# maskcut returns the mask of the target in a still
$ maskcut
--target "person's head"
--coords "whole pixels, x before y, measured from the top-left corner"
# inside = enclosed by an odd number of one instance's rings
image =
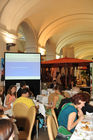
[[[25,81],[21,81],[20,84],[21,89],[22,88],[26,88],[26,82]]]
[[[9,120],[5,119],[0,119],[0,140],[13,140],[14,136],[14,126],[12,122],[8,119]]]
[[[71,100],[74,105],[76,105],[76,107],[81,109],[84,105],[85,107],[85,103],[89,100],[85,97],[87,97],[86,94],[87,93],[81,92],[79,93],[78,93],[73,96],[72,96]]]
[[[56,84],[56,80],[53,80],[53,84]]]
[[[21,90],[21,96],[25,97],[29,97],[29,88],[25,88]]]
[[[90,94],[88,92],[84,91],[82,91],[82,94],[84,94],[85,99],[88,104],[90,100]]]
[[[73,87],[71,91],[72,95],[74,95],[80,92],[80,88],[75,86],[76,87]]]
[[[57,94],[61,94],[62,92],[62,87],[61,86],[57,84],[54,88],[54,89]]]
[[[15,96],[16,92],[16,88],[17,89],[15,85],[10,85],[9,89],[8,90],[7,94],[13,95],[14,94]]]

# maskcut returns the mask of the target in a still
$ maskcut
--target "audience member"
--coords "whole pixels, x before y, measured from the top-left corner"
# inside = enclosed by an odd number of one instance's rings
[[[21,90],[25,88],[27,87],[25,86],[27,86],[25,81],[21,81],[20,83],[20,87],[18,91],[17,92],[17,98],[21,97],[21,92],[22,94]]]
[[[56,81],[57,80],[52,80],[54,81],[50,84],[50,88],[55,88],[57,86]]]
[[[84,105],[85,105],[86,101],[87,101],[85,96],[84,95],[86,94],[82,93],[78,93],[72,97],[71,102],[64,105],[61,110],[58,117],[58,123],[60,127],[62,125],[70,131],[73,132],[75,128],[75,127],[78,123],[84,119],[84,116],[82,110],[81,110]],[[77,117],[78,114],[78,119]]]
[[[16,86],[15,85],[11,85],[8,90],[7,93],[6,98],[5,96],[4,106],[5,108],[9,108],[5,110],[4,113],[10,115],[8,116],[12,116],[12,110],[13,104],[16,99]]]
[[[0,112],[3,112],[11,108],[8,106],[9,107],[4,107],[2,101],[3,103],[2,98],[3,90],[4,89],[0,88]]]
[[[7,93],[6,97],[5,98],[5,106],[11,106],[11,104],[15,101],[16,97],[16,86],[15,85],[11,85],[8,90]]]
[[[14,126],[12,122],[8,119],[0,119],[0,140],[13,140],[14,136]]]
[[[60,93],[62,93],[61,90],[61,86],[58,85],[54,88],[55,92],[56,93],[53,93],[53,99],[52,97],[53,101],[52,99],[52,104],[51,108],[55,109],[55,113],[56,112],[56,108],[57,110],[62,99],[64,99],[64,96]],[[47,109],[46,114],[49,115],[51,114],[51,109]],[[50,95],[51,97],[52,95],[52,94]]]
[[[35,106],[35,105],[32,99],[28,98],[29,96],[29,89],[27,88],[25,88],[21,90],[21,97],[17,98],[14,103],[13,105],[14,105],[19,102],[19,103],[23,103],[27,105],[28,108],[32,107],[30,106]]]
[[[64,95],[63,97],[61,90],[61,85],[60,87],[59,85],[54,88],[56,94],[55,95],[53,99],[53,108],[52,106],[53,109],[57,108],[57,110],[62,99],[64,99]]]
[[[86,92],[82,91],[84,92],[81,91],[81,93],[83,93],[86,98],[86,102],[84,107],[82,107],[82,110],[85,115],[86,113],[87,112],[92,113],[93,111],[93,106],[89,104],[90,98],[90,94]],[[60,111],[64,104],[72,102],[71,101],[72,97],[68,98],[66,98],[62,100],[61,101],[59,107],[56,112],[56,116],[58,117]],[[76,94],[77,94],[77,93],[76,92]]]

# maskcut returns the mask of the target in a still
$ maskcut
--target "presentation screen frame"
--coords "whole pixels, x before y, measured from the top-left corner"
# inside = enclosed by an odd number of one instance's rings
[[[5,71],[5,80],[20,80],[18,79],[23,80],[41,80],[41,54],[39,53],[25,53],[9,52],[5,52],[4,55]]]

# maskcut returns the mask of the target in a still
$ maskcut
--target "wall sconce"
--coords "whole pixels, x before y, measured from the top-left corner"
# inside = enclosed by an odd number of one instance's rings
[[[10,48],[11,47],[17,45],[14,43],[6,43],[6,50],[8,50],[9,52]]]

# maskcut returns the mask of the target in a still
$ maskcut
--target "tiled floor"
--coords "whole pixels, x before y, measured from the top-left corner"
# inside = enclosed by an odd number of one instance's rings
[[[34,140],[43,140],[49,140],[48,136],[47,129],[42,128],[40,129],[39,130],[39,135],[38,139],[36,137],[35,135]]]

